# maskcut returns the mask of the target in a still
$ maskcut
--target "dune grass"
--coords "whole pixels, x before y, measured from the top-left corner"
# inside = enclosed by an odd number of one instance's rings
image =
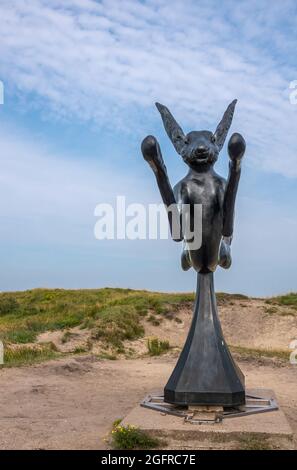
[[[243,294],[235,293],[236,294],[232,293],[217,292],[216,295],[217,300],[218,304],[232,301],[237,300],[245,301],[250,299],[249,297]]]
[[[4,363],[0,367],[10,367],[28,365],[56,358],[60,356],[56,349],[52,343],[45,343],[47,344],[28,346],[22,346],[15,348],[8,345],[4,349]]]
[[[144,335],[144,329],[140,322],[140,318],[145,314],[143,311],[139,312],[133,305],[115,305],[113,306],[104,308],[97,314],[98,322],[97,326],[94,330],[92,337],[95,339],[100,339],[107,345],[114,347],[119,352],[124,352],[123,343],[124,340],[131,340],[136,339]]]
[[[170,349],[170,345],[169,341],[165,340],[161,340],[157,338],[148,338],[147,343],[148,351],[151,356],[159,356],[164,353],[168,351]]]
[[[288,362],[289,358],[290,352],[283,350],[261,349],[253,348],[249,348],[241,346],[237,346],[229,345],[229,347],[232,353],[234,352],[240,355],[242,358],[251,359],[269,358],[271,359],[275,358],[280,360],[284,362]]]
[[[129,323],[134,323],[149,313],[150,321],[160,322],[163,316],[170,319],[171,313],[175,311],[183,304],[194,302],[194,293],[163,293],[140,290],[113,288],[103,288],[101,289],[82,289],[76,290],[54,289],[39,289],[5,293],[0,293],[0,331],[1,339],[18,343],[33,343],[37,335],[43,332],[71,328],[77,326],[89,328],[100,322],[103,328],[109,323],[117,324],[121,323],[126,319]],[[218,303],[233,299],[247,299],[247,297],[239,294],[233,294],[217,293]],[[141,334],[141,329],[132,327],[133,332],[129,331],[127,335],[137,336]]]
[[[113,308],[122,306],[124,310],[129,308],[141,316],[146,315],[149,310],[158,315],[163,314],[169,308],[177,307],[180,303],[192,301],[194,297],[193,294],[166,294],[126,289],[102,288],[104,289],[85,289],[75,290],[53,289],[38,289],[8,293],[0,293],[0,332],[23,329],[38,333],[49,330],[56,330],[81,325],[87,319],[106,317],[109,309],[112,313]]]
[[[123,352],[123,341],[136,339],[144,335],[142,320],[147,315],[154,318],[156,324],[162,321],[161,316],[177,310],[181,304],[193,301],[194,297],[193,293],[177,294],[167,294],[137,290],[113,288],[104,288],[102,289],[85,289],[75,290],[53,289],[36,289],[19,292],[0,293],[0,339],[6,344],[25,344],[34,343],[39,334],[47,331],[66,330],[77,326],[90,329],[94,339],[99,339],[118,352]],[[67,333],[64,339],[66,343],[69,338]]]
[[[238,450],[257,450],[255,451],[264,450],[272,450],[276,448],[276,447],[272,445],[272,444],[267,437],[261,437],[252,435],[244,436],[243,435],[239,437],[239,443]]]
[[[119,341],[126,339],[133,339],[142,335],[144,331],[140,325],[140,320],[149,313],[149,320],[156,325],[160,324],[163,316],[169,319],[174,319],[172,312],[176,311],[183,304],[193,303],[194,299],[194,293],[162,293],[137,290],[113,288],[103,288],[101,289],[85,289],[75,290],[53,289],[36,289],[18,292],[0,293],[0,339],[11,343],[30,343],[34,342],[38,334],[48,331],[61,330],[78,326],[86,328],[98,327],[97,332],[98,337],[108,336],[107,341],[116,342],[116,335],[120,336]],[[232,298],[241,299],[248,298],[239,294],[229,294],[217,293],[218,303],[225,302]]]
[[[162,327],[162,320],[176,320],[178,311],[182,306],[191,308],[194,300],[194,293],[163,293],[140,290],[113,288],[67,290],[63,289],[36,289],[24,291],[0,293],[0,339],[7,349],[10,345],[27,346],[35,346],[38,334],[49,331],[64,330],[63,343],[71,340],[71,333],[66,332],[74,327],[85,328],[91,331],[92,339],[98,339],[103,343],[108,354],[113,357],[120,353],[124,352],[124,341],[137,339],[144,335],[143,318],[154,325]],[[28,348],[20,349],[13,348],[8,354],[8,363],[16,362],[22,362],[22,355],[33,361],[47,356],[51,356],[56,353],[47,349],[29,351]],[[267,299],[267,308],[276,307],[282,305],[284,310],[292,311],[297,310],[297,293],[291,293],[283,296]],[[245,303],[248,297],[240,294],[217,293],[218,304],[222,305],[238,301]],[[253,350],[252,355],[258,354]],[[285,306],[292,307],[287,310]],[[154,349],[154,344],[149,347]],[[278,356],[284,353],[279,352]],[[258,353],[263,355],[262,351]]]
[[[266,299],[266,303],[271,304],[276,304],[282,306],[288,306],[293,308],[297,310],[297,292],[292,292],[287,294]]]

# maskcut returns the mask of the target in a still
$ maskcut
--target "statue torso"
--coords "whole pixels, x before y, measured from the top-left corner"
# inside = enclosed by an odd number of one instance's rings
[[[176,198],[178,204],[202,204],[202,245],[198,250],[190,250],[189,252],[193,266],[198,272],[207,272],[215,270],[218,262],[218,256],[220,244],[222,236],[224,195],[225,191],[226,183],[225,179],[220,176],[212,169],[206,172],[200,173],[192,171],[175,186],[174,190]],[[200,225],[197,229],[201,229]]]

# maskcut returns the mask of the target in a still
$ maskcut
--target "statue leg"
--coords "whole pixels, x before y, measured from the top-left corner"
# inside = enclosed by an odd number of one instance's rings
[[[189,251],[185,242],[183,242],[183,247],[181,257],[181,266],[184,271],[185,271],[189,270],[192,266],[192,263],[190,258]]]
[[[232,237],[223,237],[221,241],[219,253],[219,259],[218,263],[222,268],[226,269],[230,268],[231,264],[232,264],[231,249],[231,243]]]

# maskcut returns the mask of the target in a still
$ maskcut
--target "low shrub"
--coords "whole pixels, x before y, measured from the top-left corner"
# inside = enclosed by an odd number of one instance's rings
[[[151,356],[158,356],[166,352],[170,349],[170,346],[169,341],[165,340],[160,340],[157,338],[150,338],[152,339],[148,339],[147,343],[148,351]]]
[[[131,425],[123,426],[120,424],[115,424],[112,431],[111,436],[111,444],[114,449],[124,450],[149,449],[156,448],[160,446],[160,442],[157,438],[149,436],[148,434],[134,426]]]

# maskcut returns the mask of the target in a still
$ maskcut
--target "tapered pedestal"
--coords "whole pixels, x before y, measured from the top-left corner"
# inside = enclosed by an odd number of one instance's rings
[[[224,339],[218,315],[213,280],[213,273],[198,274],[196,297],[192,322],[186,342],[173,372],[164,390],[164,402],[180,405],[203,405],[236,406],[243,405],[245,401],[244,375],[234,361]]]

